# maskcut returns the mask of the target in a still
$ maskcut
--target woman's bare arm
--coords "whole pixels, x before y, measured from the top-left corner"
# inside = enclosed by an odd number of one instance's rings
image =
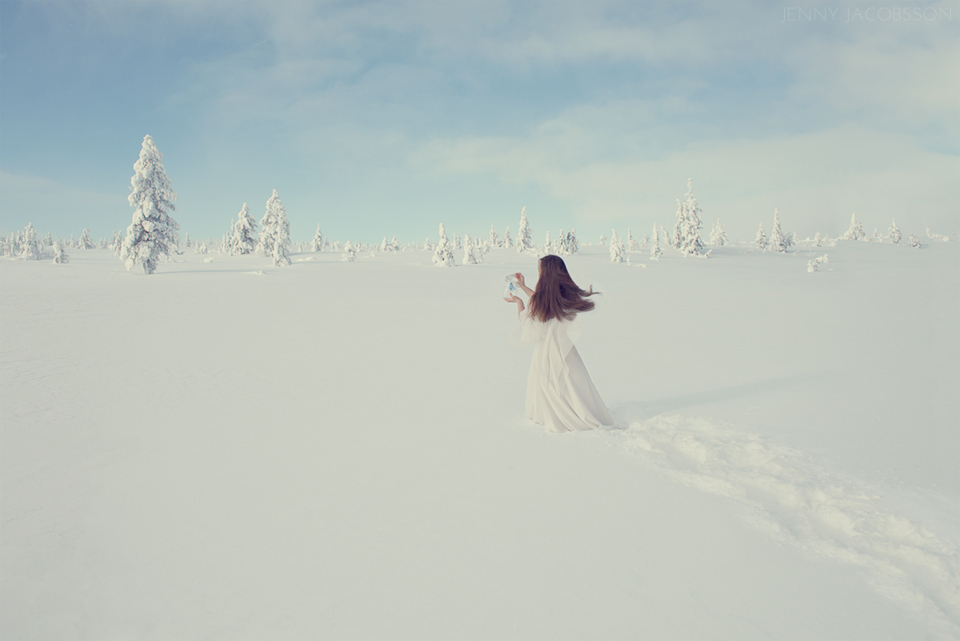
[[[534,290],[531,289],[525,285],[523,274],[518,272],[515,275],[522,290],[526,293],[528,297],[532,296],[534,294]]]

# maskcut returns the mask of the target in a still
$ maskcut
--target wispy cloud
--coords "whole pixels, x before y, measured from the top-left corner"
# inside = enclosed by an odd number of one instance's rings
[[[0,171],[0,224],[4,232],[20,227],[31,221],[40,232],[52,231],[56,233],[80,233],[84,227],[89,227],[95,235],[106,235],[113,229],[97,228],[88,214],[92,211],[131,211],[125,194],[98,193],[57,182],[46,178],[30,175],[16,175]]]

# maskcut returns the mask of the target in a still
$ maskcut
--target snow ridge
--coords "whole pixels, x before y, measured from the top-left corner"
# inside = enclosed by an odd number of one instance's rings
[[[733,500],[742,511],[748,524],[780,541],[792,543],[818,555],[861,567],[876,590],[906,608],[910,613],[930,623],[937,634],[947,638],[960,638],[960,552],[956,543],[940,538],[923,526],[880,506],[880,492],[857,478],[825,470],[798,450],[767,443],[757,436],[740,432],[703,418],[662,415],[643,420],[627,422],[626,429],[611,428],[600,433],[612,443],[679,483]]]

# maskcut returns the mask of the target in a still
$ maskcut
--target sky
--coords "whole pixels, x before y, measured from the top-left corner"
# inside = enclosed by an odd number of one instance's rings
[[[283,200],[295,240],[310,240],[318,224],[328,239],[378,242],[385,235],[407,243],[436,237],[439,222],[451,233],[487,236],[491,226],[515,233],[524,206],[536,239],[575,227],[582,242],[595,242],[601,233],[646,235],[655,223],[671,228],[689,178],[703,212],[704,239],[718,218],[731,239],[752,240],[760,223],[769,231],[776,207],[786,232],[840,235],[854,212],[870,234],[895,220],[904,233],[960,233],[960,2],[692,2],[483,0],[362,2],[279,0],[0,1],[0,233],[32,223],[42,234],[108,237],[132,221],[127,194],[144,135],[152,135],[178,198],[173,216],[191,237],[220,239],[245,202],[259,220],[274,188]]]

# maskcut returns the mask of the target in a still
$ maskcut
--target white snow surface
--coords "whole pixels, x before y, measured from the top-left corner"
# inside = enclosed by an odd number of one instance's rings
[[[960,637],[960,438],[957,427],[960,353],[960,244],[936,242],[922,248],[850,241],[838,243],[818,273],[805,271],[813,249],[777,254],[740,247],[716,247],[708,260],[685,259],[672,249],[651,263],[646,246],[631,255],[632,265],[610,263],[607,247],[586,247],[565,259],[577,284],[602,291],[595,311],[581,316],[578,350],[617,424],[613,429],[556,435],[522,419],[530,348],[515,343],[516,308],[499,299],[504,276],[516,270],[536,279],[536,257],[494,248],[480,264],[437,270],[428,251],[389,252],[341,263],[339,253],[312,253],[280,269],[261,256],[177,256],[149,276],[128,272],[109,250],[73,251],[69,264],[0,259],[0,477],[2,496],[0,635],[5,639],[621,639],[948,639]]]

